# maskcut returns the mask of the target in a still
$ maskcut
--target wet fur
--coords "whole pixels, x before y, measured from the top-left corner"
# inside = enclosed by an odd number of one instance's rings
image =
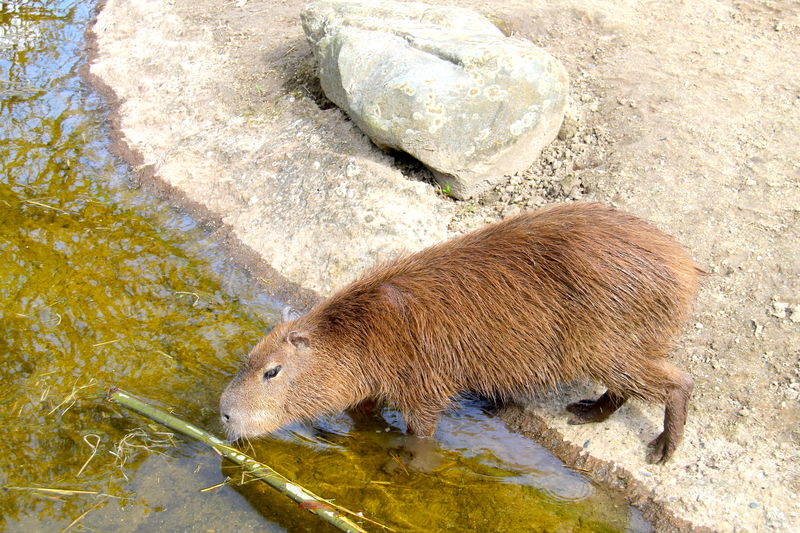
[[[294,321],[281,324],[255,348],[245,366],[223,395],[222,409],[242,413],[238,433],[252,425],[255,432],[270,431],[286,423],[356,406],[365,401],[387,402],[400,408],[410,430],[421,436],[432,436],[439,413],[450,406],[460,392],[469,391],[500,400],[527,396],[584,377],[605,385],[609,392],[599,399],[570,405],[576,423],[604,420],[629,397],[665,404],[665,432],[652,443],[651,461],[662,462],[668,459],[681,437],[693,380],[665,359],[688,319],[692,303],[699,289],[700,273],[680,243],[644,221],[599,203],[565,204],[518,216],[379,266]],[[292,368],[276,391],[257,389],[256,380],[246,380],[248,372],[259,375],[263,366],[280,359]],[[305,342],[287,342],[290,331]]]

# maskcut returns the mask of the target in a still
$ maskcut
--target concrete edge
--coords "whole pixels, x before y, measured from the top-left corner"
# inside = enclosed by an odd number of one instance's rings
[[[580,446],[570,442],[556,429],[548,426],[542,418],[523,406],[511,405],[503,409],[499,414],[502,420],[513,430],[534,440],[547,449],[570,468],[576,470],[589,479],[605,488],[622,495],[628,503],[641,511],[646,519],[653,525],[654,531],[663,532],[681,532],[714,533],[713,529],[696,525],[675,515],[664,501],[656,499],[653,493],[642,484],[634,474],[613,462],[597,459]]]
[[[135,185],[143,190],[178,206],[203,226],[229,255],[253,277],[269,280],[269,284],[263,283],[262,288],[269,296],[286,303],[299,310],[309,308],[322,299],[320,295],[289,280],[265,262],[262,257],[238,238],[233,228],[223,222],[221,217],[213,212],[206,206],[189,198],[185,192],[169,184],[158,175],[152,165],[145,164],[144,156],[129,145],[122,130],[122,118],[120,112],[122,101],[113,89],[98,76],[91,72],[91,64],[99,56],[98,36],[94,31],[96,16],[104,7],[107,0],[99,0],[95,8],[95,15],[85,31],[86,60],[79,68],[79,76],[102,97],[108,110],[109,144],[110,153],[126,163],[131,169]]]

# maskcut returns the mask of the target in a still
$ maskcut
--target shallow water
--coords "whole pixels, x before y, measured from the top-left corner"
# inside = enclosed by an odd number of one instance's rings
[[[127,169],[109,155],[103,103],[80,79],[77,72],[84,59],[83,34],[92,14],[93,2],[0,2],[0,321],[4,329],[0,341],[0,487],[0,529],[25,531],[78,530],[318,531],[323,527],[317,519],[258,483],[199,490],[242,475],[201,445],[173,436],[153,424],[95,398],[114,384],[168,407],[176,414],[218,432],[216,400],[242,354],[278,319],[277,303],[258,291],[258,282],[230,263],[208,235],[187,216],[132,186]],[[445,416],[438,431],[442,463],[432,475],[408,471],[396,461],[403,441],[402,424],[395,412],[356,425],[346,414],[321,422],[317,431],[287,432],[254,442],[256,456],[314,491],[401,530],[454,531],[611,531],[648,529],[637,512],[564,467],[533,442],[511,432],[474,402],[464,402],[463,408]]]

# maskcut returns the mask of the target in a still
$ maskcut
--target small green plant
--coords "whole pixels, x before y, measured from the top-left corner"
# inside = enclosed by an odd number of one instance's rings
[[[447,182],[447,184],[439,186],[439,190],[440,194],[447,196],[451,198],[455,198],[452,192],[451,184]]]

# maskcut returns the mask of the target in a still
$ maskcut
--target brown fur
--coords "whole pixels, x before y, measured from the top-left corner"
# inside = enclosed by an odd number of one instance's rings
[[[629,397],[666,404],[664,432],[652,443],[651,461],[667,461],[681,438],[693,380],[665,359],[689,317],[691,305],[699,289],[700,273],[685,250],[671,237],[638,218],[595,202],[560,205],[521,215],[379,266],[297,319],[279,325],[254,348],[244,366],[222,395],[221,408],[227,431],[236,438],[273,431],[287,423],[353,407],[365,401],[389,402],[401,411],[411,432],[421,436],[432,436],[438,416],[463,391],[500,399],[524,396],[581,378],[589,378],[608,387],[608,392],[595,401],[585,400],[569,406],[576,424],[604,420]],[[279,364],[282,370],[273,378],[264,380],[264,371]]]

